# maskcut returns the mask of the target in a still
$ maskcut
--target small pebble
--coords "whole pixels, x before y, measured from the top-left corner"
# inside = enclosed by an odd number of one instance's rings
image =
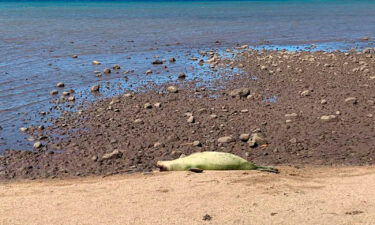
[[[348,103],[353,104],[357,104],[357,98],[353,97],[349,97],[345,99],[345,102]]]
[[[69,98],[68,96],[68,101],[75,101],[75,96],[70,96]]]
[[[39,142],[35,142],[33,146],[35,148],[41,148],[43,146],[41,142],[37,141]]]
[[[333,115],[323,115],[325,116],[321,116],[320,119],[322,122],[330,122],[335,121],[337,120],[337,116]]]
[[[306,97],[306,96],[310,96],[310,91],[309,90],[305,90],[301,92],[301,96]]]
[[[171,93],[178,93],[178,88],[175,86],[169,86],[167,89],[168,92]]]
[[[112,66],[112,69],[116,70],[120,70],[121,69],[120,65],[116,64]]]
[[[196,146],[199,147],[203,145],[199,142],[201,141],[194,141],[193,144],[193,146]]]
[[[57,95],[58,93],[58,91],[56,90],[52,90],[50,93],[50,95]]]
[[[195,122],[195,118],[192,116],[190,116],[187,120],[188,123],[194,123]]]
[[[100,86],[99,85],[95,85],[91,87],[91,92],[98,92],[100,88]]]
[[[145,103],[144,106],[145,109],[151,109],[152,108],[152,104],[150,103]]]
[[[185,79],[186,78],[186,74],[184,72],[180,72],[178,75],[178,79]]]
[[[105,68],[103,71],[104,74],[110,74],[111,72],[112,71],[108,68]]]
[[[21,132],[25,132],[28,131],[28,128],[24,127],[21,127],[20,130]]]
[[[250,136],[250,134],[248,133],[244,133],[242,134],[241,134],[239,138],[240,138],[241,141],[245,141],[245,142],[249,140]]]
[[[56,87],[60,87],[61,88],[65,86],[65,84],[61,82],[60,82],[56,84]]]
[[[217,142],[218,141],[220,143],[227,143],[234,142],[235,141],[232,136],[226,136],[218,138]]]

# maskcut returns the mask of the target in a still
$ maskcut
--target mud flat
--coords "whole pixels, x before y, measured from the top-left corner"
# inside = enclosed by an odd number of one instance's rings
[[[349,167],[341,168],[310,167],[303,169],[298,169],[287,167],[281,167],[281,174],[262,173],[254,171],[231,171],[217,172],[209,171],[199,174],[187,172],[172,172],[147,174],[117,175],[105,178],[95,176],[86,178],[46,180],[12,182],[0,185],[0,223],[5,225],[12,224],[163,224],[349,224],[375,224],[375,193],[374,189],[375,173],[374,167]]]
[[[0,157],[0,179],[25,179],[67,177],[153,171],[156,160],[168,160],[199,151],[220,151],[231,152],[261,165],[290,165],[302,167],[306,165],[373,165],[375,161],[375,76],[374,49],[367,49],[363,51],[335,52],[301,52],[254,50],[243,46],[240,48],[227,50],[237,55],[234,59],[222,57],[216,53],[205,53],[210,58],[203,62],[196,58],[196,63],[204,63],[209,65],[213,71],[233,68],[239,71],[237,75],[222,75],[207,87],[191,82],[178,81],[174,84],[152,87],[134,92],[127,92],[114,98],[106,99],[84,106],[79,112],[66,112],[53,122],[53,126],[42,129],[31,127],[24,131],[38,140],[33,151],[8,151],[5,155]]]

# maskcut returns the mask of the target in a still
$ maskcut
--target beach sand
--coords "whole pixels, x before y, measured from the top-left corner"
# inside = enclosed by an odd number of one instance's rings
[[[308,167],[299,169],[288,167],[281,167],[281,174],[272,174],[253,171],[206,171],[200,174],[188,172],[157,172],[144,174],[140,173],[105,177],[91,177],[72,179],[54,180],[15,181],[0,184],[0,224],[136,224],[275,224],[375,224],[375,167]]]

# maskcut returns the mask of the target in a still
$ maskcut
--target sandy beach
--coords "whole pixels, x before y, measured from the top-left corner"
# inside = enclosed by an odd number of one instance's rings
[[[0,225],[31,224],[175,224],[329,224],[375,224],[375,167],[308,167],[300,169],[288,167],[281,167],[281,174],[273,174],[251,171],[209,171],[199,174],[188,172],[157,172],[144,174],[120,175],[105,177],[90,177],[77,179],[24,181],[5,183],[0,184]]]

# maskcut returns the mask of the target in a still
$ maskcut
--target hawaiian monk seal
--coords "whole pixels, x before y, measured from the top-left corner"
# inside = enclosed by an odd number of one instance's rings
[[[157,167],[160,168],[160,171],[174,171],[199,170],[254,170],[265,171],[269,172],[278,173],[277,169],[269,167],[258,166],[238,156],[234,155],[230,153],[218,152],[212,152],[208,151],[206,152],[202,152],[194,153],[189,156],[169,161],[157,161]]]

